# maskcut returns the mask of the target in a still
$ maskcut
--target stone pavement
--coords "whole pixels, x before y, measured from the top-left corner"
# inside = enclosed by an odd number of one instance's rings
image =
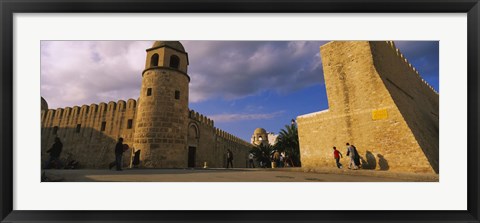
[[[266,169],[257,168],[253,169],[243,168],[228,169],[222,168],[211,168],[207,169],[126,169],[119,171],[104,169],[53,170],[44,170],[48,181],[73,182],[408,182],[412,181],[417,182],[438,182],[438,175],[426,174],[398,173],[385,171],[365,170],[343,170],[334,169],[306,170],[299,168],[288,168]]]

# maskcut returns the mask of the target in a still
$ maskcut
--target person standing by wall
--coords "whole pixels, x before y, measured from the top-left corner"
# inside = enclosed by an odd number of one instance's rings
[[[275,166],[272,165],[272,169],[273,168],[279,167],[280,157],[280,152],[279,154],[278,150],[276,150],[273,155],[273,161],[275,164]]]
[[[354,145],[353,144],[351,145],[354,155],[354,162],[357,167],[357,168],[361,168],[360,153],[359,155],[358,151]]]
[[[333,146],[334,153],[334,157],[336,161],[337,168],[341,169],[342,168],[342,164],[339,162],[340,158],[343,158],[342,154],[337,150],[335,146]]]
[[[55,137],[54,142],[54,143],[50,149],[46,151],[48,152],[46,153],[50,153],[50,157],[45,167],[45,169],[49,169],[53,167],[52,166],[55,168],[59,168],[60,164],[59,158],[61,154],[63,146],[62,142],[61,142],[59,137]]]
[[[249,159],[248,164],[249,162],[248,167],[251,168],[255,168],[254,161],[254,154],[252,153],[249,154]]]
[[[233,154],[231,150],[229,149],[227,149],[227,155],[226,153],[227,157],[227,167],[228,169],[230,164],[233,169]]]
[[[354,148],[348,143],[346,143],[347,149],[347,156],[350,156],[349,169],[354,169],[354,170],[358,169],[358,167],[355,163],[356,156],[354,155],[356,154]]]
[[[118,171],[122,171],[122,156],[124,151],[123,138],[120,137],[115,147],[115,161],[114,161],[109,165],[109,169],[113,168],[113,166],[116,166],[116,170]]]

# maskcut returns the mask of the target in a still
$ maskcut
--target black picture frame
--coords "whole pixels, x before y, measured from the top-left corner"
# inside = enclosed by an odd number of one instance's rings
[[[51,0],[0,0],[1,23],[0,31],[1,35],[0,48],[2,50],[0,64],[2,72],[0,79],[1,84],[0,97],[2,107],[0,113],[0,143],[1,147],[0,168],[0,189],[1,193],[0,212],[1,222],[141,222],[336,222],[369,222],[378,221],[415,222],[479,222],[479,161],[478,132],[479,68],[479,18],[480,6],[478,0],[387,0],[383,1],[373,0],[300,0],[259,0],[255,1],[239,0],[145,0],[141,1],[129,0],[87,0],[83,1]],[[13,13],[83,13],[151,13],[155,12],[200,13],[306,13],[310,12],[317,13],[467,13],[468,29],[468,144],[468,202],[466,211],[252,211],[107,211],[29,211],[13,210],[13,128],[13,82]]]

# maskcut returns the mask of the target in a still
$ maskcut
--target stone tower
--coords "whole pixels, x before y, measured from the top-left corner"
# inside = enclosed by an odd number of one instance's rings
[[[145,69],[142,73],[142,81],[136,119],[134,138],[134,146],[135,150],[141,150],[141,160],[144,167],[158,168],[187,167],[188,154],[187,150],[188,120],[188,106],[189,84],[190,78],[187,73],[188,61],[188,55],[180,42],[176,41],[156,41],[151,48],[147,49]]]

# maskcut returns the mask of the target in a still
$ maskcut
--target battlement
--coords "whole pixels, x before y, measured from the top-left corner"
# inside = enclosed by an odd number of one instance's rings
[[[416,74],[416,77],[420,80],[429,88],[438,95],[438,92],[429,84],[421,77],[417,69],[409,62],[408,61],[401,52],[395,45],[394,41],[385,41],[385,43],[389,45],[392,50],[392,52],[396,54],[399,58],[401,60],[405,63],[406,67],[407,65],[411,71]]]
[[[201,123],[202,124],[212,127],[214,126],[214,121],[199,113],[193,110],[190,110],[189,113],[189,118],[190,118]]]
[[[244,146],[250,147],[253,145],[233,135],[218,128],[214,128],[214,129],[216,136],[217,136],[224,139],[225,140],[235,143],[240,144]]]
[[[112,101],[106,103],[102,102],[98,104],[93,103],[89,105],[85,105],[52,109],[46,111],[41,113],[42,117],[41,116],[42,126],[45,127],[51,127],[55,126],[60,127],[65,127],[70,126],[76,124],[83,124],[87,122],[92,118],[96,117],[100,118],[108,116],[112,116],[119,112],[130,112],[135,113],[136,109],[136,100],[130,98],[127,102],[120,100],[116,102]]]

